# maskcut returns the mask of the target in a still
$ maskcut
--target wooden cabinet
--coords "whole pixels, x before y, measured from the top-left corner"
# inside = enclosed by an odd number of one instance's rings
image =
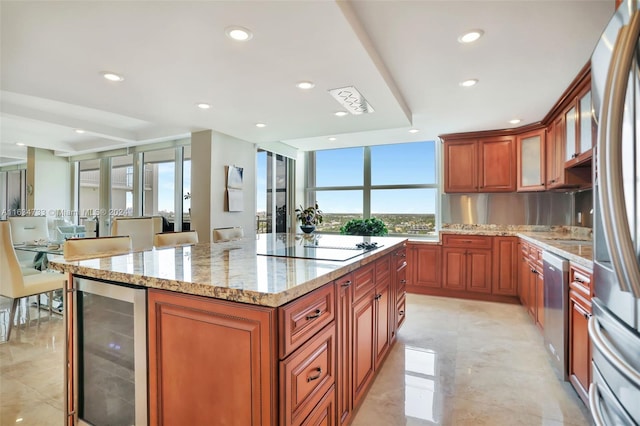
[[[352,396],[352,368],[353,338],[351,312],[351,307],[353,298],[352,293],[352,288],[353,278],[352,274],[349,274],[335,281],[335,291],[337,300],[336,315],[336,324],[337,334],[336,343],[337,355],[336,378],[336,388],[335,392],[336,396],[337,422],[338,425],[346,424],[350,419],[353,411]]]
[[[569,274],[570,285],[569,304],[569,379],[578,394],[586,405],[588,405],[588,389],[591,382],[591,345],[587,327],[588,321],[592,314],[591,301],[593,288],[591,271],[571,264]]]
[[[443,288],[452,290],[485,293],[491,293],[492,251],[492,238],[483,236],[451,235],[443,235]]]
[[[404,312],[406,291],[408,282],[408,259],[411,258],[410,252],[405,245],[400,249],[393,253],[394,262],[392,262],[394,267],[390,290],[392,296],[390,299],[390,309],[391,314],[390,323],[392,326],[390,333],[391,343],[395,341],[397,331],[402,324],[405,317]]]
[[[409,291],[420,292],[420,287],[440,288],[442,286],[441,277],[441,263],[442,245],[413,244],[410,249],[412,253],[412,272],[409,287]]]
[[[516,156],[515,141],[512,136],[499,136],[490,138],[481,139],[447,140],[444,145],[445,192],[456,193],[481,192],[510,192],[516,190]]]
[[[521,249],[519,259],[518,289],[520,300],[534,322],[539,328],[543,329],[544,325],[544,277],[543,272],[542,249],[535,245],[522,241],[520,243]]]
[[[565,113],[565,153],[564,157],[565,167],[572,167],[592,159],[592,151],[596,138],[596,128],[591,109],[591,97],[590,86],[586,85],[576,97],[572,104]]]
[[[493,268],[492,293],[495,294],[513,296],[517,295],[518,269],[518,238],[506,236],[508,237],[493,237]]]
[[[275,335],[276,313],[275,309],[150,289],[148,293],[148,312],[149,424],[210,424],[213,418],[220,424],[264,425],[277,423],[277,359]],[[234,350],[220,350],[230,347]]]
[[[352,393],[354,406],[358,405],[363,397],[369,383],[373,377],[375,361],[374,360],[376,327],[375,326],[375,294],[374,289],[373,287],[359,299],[355,301],[352,307],[353,331],[353,370],[352,374],[353,378],[353,388]]]
[[[534,191],[544,191],[546,188],[545,182],[546,176],[546,133],[545,129],[539,129],[518,135],[516,140],[517,144],[517,192]]]

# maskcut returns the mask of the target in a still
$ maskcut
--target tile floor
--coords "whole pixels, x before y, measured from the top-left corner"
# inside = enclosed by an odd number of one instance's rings
[[[485,425],[591,425],[587,410],[569,384],[557,380],[546,357],[541,335],[521,306],[414,295],[407,295],[407,318],[395,344],[352,423],[353,426],[434,425],[476,426]],[[59,316],[42,313],[39,322],[31,310],[31,326],[14,329],[10,344],[0,344],[0,425],[63,425],[62,401],[63,351],[63,319]],[[0,335],[8,314],[6,301],[0,299]]]

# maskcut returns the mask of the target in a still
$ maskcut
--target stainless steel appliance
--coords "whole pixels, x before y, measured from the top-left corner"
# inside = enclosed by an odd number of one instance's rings
[[[147,363],[146,292],[145,288],[131,287],[82,278],[74,277],[72,289],[67,290],[72,296],[65,299],[67,320],[73,323],[72,327],[67,326],[67,363],[66,380],[71,400],[66,400],[67,416],[73,419],[73,424],[88,425],[147,425]]]
[[[600,39],[592,56],[592,89],[593,109],[598,127],[598,142],[595,150],[594,185],[594,283],[593,315],[589,321],[589,333],[593,346],[592,381],[589,391],[590,409],[596,425],[636,425],[640,423],[640,182],[640,69],[640,11],[640,0],[625,0],[615,13]]]
[[[569,294],[569,261],[544,250],[543,254],[544,280],[544,344],[550,356],[551,362],[557,376],[565,382],[568,378],[568,310],[569,304],[568,300]]]

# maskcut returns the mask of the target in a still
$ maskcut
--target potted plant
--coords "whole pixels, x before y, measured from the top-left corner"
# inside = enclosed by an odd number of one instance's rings
[[[377,218],[371,218],[367,219],[352,219],[345,223],[340,229],[340,233],[344,235],[378,236],[383,236],[388,234],[388,230],[384,222]]]
[[[295,210],[297,219],[300,221],[300,227],[302,231],[306,233],[312,233],[315,229],[316,225],[321,224],[323,220],[322,212],[319,208],[317,202],[316,202],[314,206],[310,206],[306,208],[304,208],[301,206]]]

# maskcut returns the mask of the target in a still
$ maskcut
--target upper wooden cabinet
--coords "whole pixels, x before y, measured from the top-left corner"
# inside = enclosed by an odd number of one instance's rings
[[[596,127],[593,119],[590,87],[586,86],[578,95],[570,108],[565,113],[565,150],[564,157],[565,167],[572,167],[590,160],[592,157],[592,151],[596,138]]]
[[[544,191],[546,187],[546,159],[545,155],[546,147],[546,133],[545,129],[539,129],[518,135],[516,139],[517,143],[517,191],[521,192],[528,191]]]
[[[459,193],[476,192],[511,192],[516,190],[516,158],[515,139],[511,136],[499,136],[491,138],[455,140],[445,140],[445,192]]]

